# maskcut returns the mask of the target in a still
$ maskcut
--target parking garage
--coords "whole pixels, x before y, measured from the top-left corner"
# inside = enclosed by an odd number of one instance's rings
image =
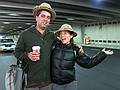
[[[20,33],[27,29],[33,25],[35,24],[35,19],[33,16],[32,12],[32,8],[36,5],[38,5],[43,2],[47,2],[50,3],[55,10],[57,15],[56,19],[52,22],[50,23],[49,28],[52,32],[56,31],[62,24],[67,23],[71,24],[78,35],[75,39],[75,43],[82,45],[85,51],[88,55],[92,56],[103,48],[111,48],[114,52],[113,56],[108,56],[104,62],[97,66],[91,69],[86,69],[82,68],[77,65],[76,66],[76,74],[78,89],[76,90],[119,90],[120,88],[119,84],[120,82],[120,71],[119,73],[120,63],[119,59],[120,57],[120,34],[119,36],[120,30],[120,4],[118,0],[101,0],[101,2],[96,0],[30,0],[26,1],[10,0],[1,0],[0,3],[0,38],[8,38],[13,39],[15,43],[16,43],[19,37]],[[0,90],[5,90],[4,80],[5,78],[5,74],[10,64],[16,63],[16,59],[14,56],[13,52],[6,51],[4,52],[0,52],[0,81],[1,79],[0,86]],[[87,42],[85,39],[86,34],[89,40]]]

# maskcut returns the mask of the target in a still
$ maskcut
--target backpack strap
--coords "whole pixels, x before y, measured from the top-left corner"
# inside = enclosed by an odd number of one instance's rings
[[[75,57],[75,59],[77,55],[76,48],[77,47],[76,44],[72,44]]]
[[[81,51],[79,50],[83,48],[76,45],[78,44],[73,44],[73,49],[75,54],[75,58],[77,55],[81,55],[85,52],[83,51]]]

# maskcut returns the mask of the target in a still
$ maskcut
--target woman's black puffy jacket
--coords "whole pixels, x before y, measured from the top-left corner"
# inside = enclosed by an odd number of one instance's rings
[[[79,48],[77,47],[73,44],[71,44],[65,45],[60,42],[58,42],[54,45],[53,46],[51,58],[51,77],[53,82],[60,85],[72,82],[74,79],[75,81],[75,62],[81,66],[85,68],[91,68],[95,66],[101,62],[103,61],[106,56],[107,55],[103,52],[100,52],[95,55],[96,56],[90,57],[83,53],[83,54],[79,52]]]

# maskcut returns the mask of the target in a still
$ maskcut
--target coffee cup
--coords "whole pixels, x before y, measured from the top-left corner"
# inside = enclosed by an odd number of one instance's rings
[[[40,53],[40,46],[33,46],[32,48],[33,52]]]

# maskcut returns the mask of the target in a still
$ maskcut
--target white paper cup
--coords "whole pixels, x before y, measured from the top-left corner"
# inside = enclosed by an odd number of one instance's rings
[[[32,48],[33,52],[41,53],[40,52],[40,46],[33,46]]]

